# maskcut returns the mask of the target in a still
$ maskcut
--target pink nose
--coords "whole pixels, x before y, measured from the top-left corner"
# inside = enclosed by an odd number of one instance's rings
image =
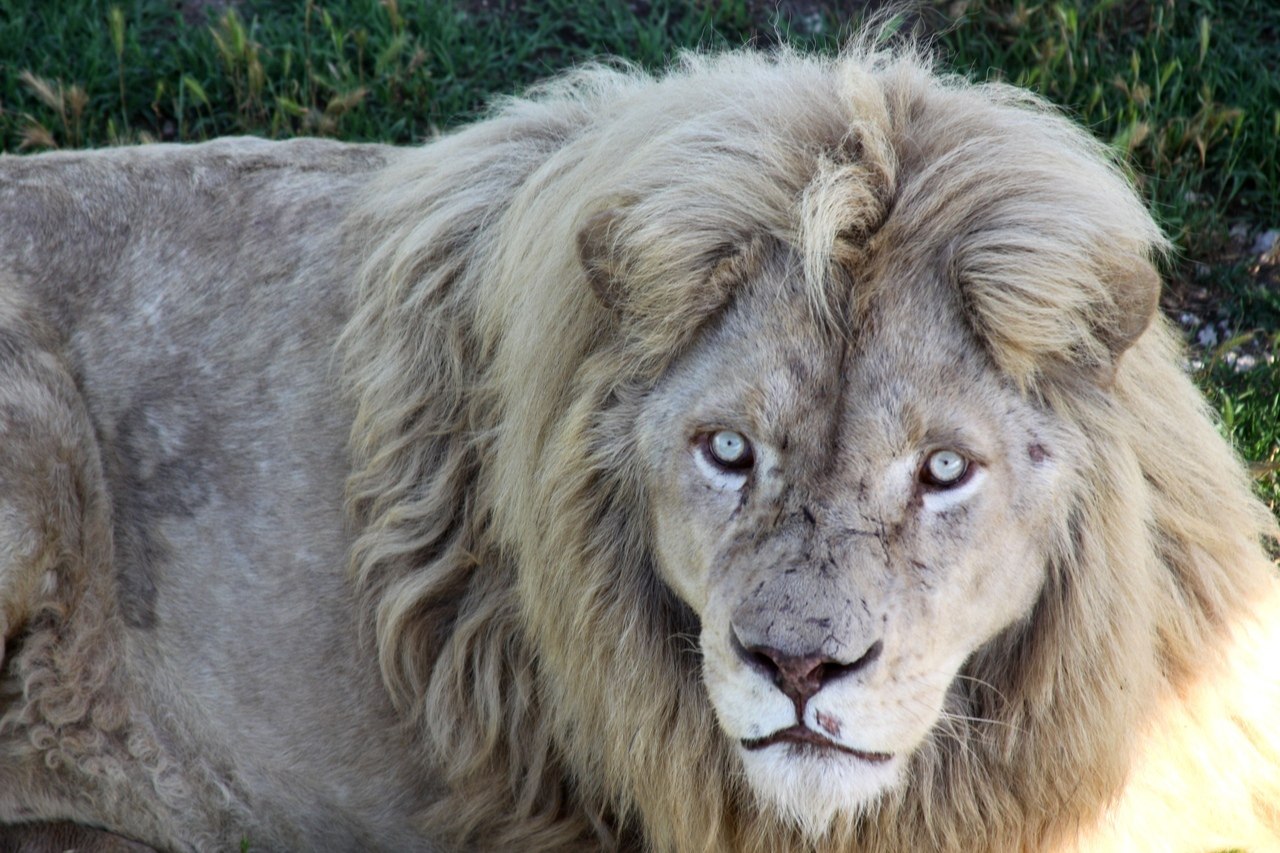
[[[818,651],[801,654],[796,654],[762,645],[744,646],[733,632],[732,639],[734,648],[742,659],[755,669],[770,678],[774,685],[795,703],[798,715],[802,715],[806,702],[829,683],[869,667],[881,654],[884,644],[877,639],[858,659],[845,662]]]

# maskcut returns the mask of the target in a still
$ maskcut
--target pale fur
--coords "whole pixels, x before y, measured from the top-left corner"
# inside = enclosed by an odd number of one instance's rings
[[[354,383],[361,391],[353,497],[361,511],[355,568],[377,626],[383,675],[440,746],[459,792],[441,808],[442,819],[466,832],[496,827],[513,839],[559,813],[567,777],[585,815],[632,819],[655,849],[790,849],[793,830],[756,814],[704,700],[682,633],[691,629],[654,577],[636,471],[596,442],[601,408],[652,385],[732,293],[705,277],[715,253],[764,232],[796,246],[818,315],[840,311],[832,267],[884,263],[922,246],[948,250],[975,326],[997,366],[1091,440],[1076,492],[1077,542],[1053,568],[1030,622],[980,650],[955,688],[968,712],[991,723],[957,721],[913,758],[910,783],[861,820],[836,824],[819,847],[874,849],[1029,849],[1114,839],[1123,844],[1276,843],[1277,745],[1266,718],[1277,705],[1276,669],[1248,669],[1251,642],[1274,650],[1276,579],[1257,542],[1274,528],[1181,367],[1171,332],[1158,319],[1111,372],[1110,325],[1122,322],[1130,277],[1145,282],[1163,239],[1101,146],[1024,92],[933,77],[916,57],[853,52],[837,61],[742,54],[688,59],[657,86],[642,74],[589,69],[552,83],[533,100],[511,102],[491,122],[437,144],[437,157],[389,173],[363,223],[385,235],[365,270],[360,312],[346,334]],[[582,289],[572,238],[588,216],[613,206],[626,210],[611,240],[643,248],[618,254],[626,316],[617,322]],[[1179,753],[1152,779],[1141,756],[1157,755],[1195,714],[1235,734]],[[460,616],[439,648],[425,640],[424,608],[460,600]],[[1206,686],[1245,665],[1245,707]],[[1151,789],[1176,777],[1197,796],[1162,802]],[[1219,765],[1196,763],[1201,749],[1214,750]]]
[[[310,765],[286,749],[270,773],[246,772],[258,757],[183,707],[167,708],[155,634],[126,630],[112,600],[108,556],[63,560],[43,593],[48,561],[33,557],[30,522],[0,501],[0,614],[7,639],[26,626],[3,726],[20,734],[18,767],[36,779],[47,751],[95,783],[74,807],[74,780],[24,802],[0,789],[0,820],[21,814],[91,823],[161,846],[218,848],[243,837],[271,848],[345,844],[404,848],[411,837],[474,849],[834,850],[1271,849],[1280,846],[1280,587],[1259,542],[1276,530],[1183,368],[1175,334],[1154,311],[1154,259],[1166,243],[1105,149],[1046,105],[1020,90],[938,76],[918,53],[853,47],[836,59],[748,52],[686,57],[658,80],[629,68],[586,67],[503,104],[486,120],[412,152],[368,154],[383,164],[366,180],[354,165],[325,166],[345,178],[326,231],[302,231],[316,257],[303,281],[341,284],[347,262],[360,267],[338,353],[353,409],[347,489],[354,614],[369,638],[341,636],[341,647],[380,675],[397,713],[412,726],[402,734],[380,716],[383,698],[353,679],[350,700],[332,709],[335,737],[304,744],[322,762],[337,745],[368,744],[324,797],[291,787]],[[872,804],[824,811],[798,788],[792,806],[761,798],[707,696],[698,631],[711,616],[655,543],[654,483],[637,445],[636,418],[657,386],[697,360],[720,319],[754,309],[769,282],[786,282],[804,307],[793,333],[835,346],[890,303],[918,306],[920,348],[956,349],[1080,445],[1063,474],[1065,506],[1033,568],[1044,576],[1033,606],[972,653],[947,689],[944,715]],[[259,650],[333,626],[303,617],[233,638]],[[928,295],[941,295],[962,313],[966,334],[935,331]],[[361,821],[332,828],[343,807],[349,788],[365,795]],[[5,301],[0,288],[0,325],[40,327]],[[309,587],[271,590],[307,614]],[[71,381],[60,366],[23,403]],[[95,449],[67,450],[97,483]],[[131,654],[129,674],[107,674],[103,662]],[[257,737],[264,719],[221,720]],[[102,525],[101,506],[76,515]],[[92,435],[80,421],[58,434]],[[174,748],[175,732],[202,736]],[[358,738],[340,725],[367,723]]]

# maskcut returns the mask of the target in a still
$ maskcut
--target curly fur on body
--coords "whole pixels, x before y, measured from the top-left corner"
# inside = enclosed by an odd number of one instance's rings
[[[1073,501],[1034,611],[974,654],[951,692],[943,724],[912,760],[908,784],[861,817],[838,820],[815,846],[835,850],[1005,850],[1185,843],[1277,843],[1280,739],[1266,709],[1277,709],[1275,572],[1257,544],[1275,528],[1181,367],[1174,333],[1151,315],[1150,259],[1165,243],[1103,148],[1026,92],[934,76],[916,56],[853,51],[836,60],[746,54],[689,58],[657,84],[641,73],[593,68],[567,76],[385,174],[358,226],[380,236],[363,271],[358,311],[344,337],[352,385],[359,393],[351,499],[361,526],[353,561],[388,686],[442,755],[454,791],[436,810],[441,826],[487,843],[559,847],[610,839],[617,826],[632,827],[655,849],[783,850],[799,844],[794,828],[755,808],[703,695],[689,614],[656,579],[639,475],[601,433],[611,407],[645,393],[734,294],[705,272],[722,248],[767,233],[796,247],[817,313],[839,312],[847,297],[831,268],[873,266],[922,246],[940,253],[993,362],[1035,399],[1090,437]],[[626,211],[612,241],[645,247],[622,257],[625,311],[609,311],[581,282],[575,238],[590,214],[618,205]],[[851,293],[855,303],[875,303],[871,289]],[[1209,814],[1194,808],[1206,783]]]
[[[499,106],[488,119],[415,150],[238,140],[4,161],[0,202],[17,212],[0,229],[0,557],[0,791],[0,821],[69,821],[48,838],[94,826],[160,847],[222,850],[246,840],[270,849],[648,849],[661,851],[1277,849],[1280,832],[1280,585],[1260,543],[1277,529],[1184,370],[1175,332],[1155,312],[1164,239],[1106,149],[1032,94],[938,75],[918,53],[853,46],[837,58],[743,52],[688,57],[658,78],[624,67],[585,67]],[[762,792],[715,698],[711,608],[678,579],[661,523],[674,512],[652,438],[693,364],[719,381],[717,352],[772,353],[796,382],[766,384],[761,410],[792,397],[842,426],[896,422],[905,372],[871,388],[853,385],[908,350],[972,370],[974,389],[924,385],[920,398],[974,401],[1019,438],[1008,470],[1053,481],[1055,514],[1034,536],[1032,604],[958,656],[937,717],[895,781],[858,808],[808,807],[803,781]],[[833,427],[829,461],[794,476],[815,501],[758,511],[830,529],[834,505],[859,507],[858,465],[894,467]],[[847,552],[895,577],[904,540],[869,509]],[[764,497],[715,470],[699,488],[750,513]],[[783,534],[764,523],[732,554],[766,564]],[[1009,513],[970,538],[1001,544],[1022,521]],[[322,367],[337,329],[342,390]],[[910,653],[885,639],[882,668]],[[784,743],[777,763],[814,756]],[[943,567],[918,563],[923,585]]]

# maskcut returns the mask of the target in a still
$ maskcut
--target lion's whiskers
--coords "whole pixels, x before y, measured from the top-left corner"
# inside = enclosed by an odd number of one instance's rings
[[[966,681],[984,688],[992,692],[1003,702],[1008,703],[1008,698],[1002,691],[989,681],[974,676],[958,673],[954,678],[958,681]]]

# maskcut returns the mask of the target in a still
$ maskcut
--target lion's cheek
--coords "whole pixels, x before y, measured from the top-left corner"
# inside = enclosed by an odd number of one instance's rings
[[[710,613],[704,620],[701,641],[703,653],[703,680],[722,729],[732,741],[763,737],[775,731],[789,727],[796,722],[793,704],[773,684],[748,668],[732,650],[728,637],[728,620],[715,618]]]
[[[1045,580],[1044,545],[1038,532],[1048,524],[1036,517],[1044,512],[1043,506],[1021,507],[1024,524],[1015,529],[990,519],[1008,517],[1013,508],[979,505],[960,530],[939,531],[923,525],[912,551],[895,576],[900,586],[889,599],[898,605],[890,610],[890,633],[894,624],[911,627],[913,631],[925,630],[939,648],[963,649],[970,652],[1013,623],[1029,614]],[[918,638],[906,637],[907,647],[920,647]],[[893,610],[901,611],[896,619]]]
[[[1031,544],[1014,536],[992,548],[979,551],[961,573],[957,583],[951,585],[950,601],[944,605],[947,616],[943,634],[949,635],[951,647],[973,650],[1010,625],[1027,616],[1033,607],[1044,582],[1045,570],[1042,556],[1037,557]]]
[[[655,553],[659,578],[703,620],[708,607],[708,581],[709,569],[708,544],[691,529],[687,518],[679,518],[676,513],[663,511],[659,508],[655,511],[657,534],[655,538]]]

